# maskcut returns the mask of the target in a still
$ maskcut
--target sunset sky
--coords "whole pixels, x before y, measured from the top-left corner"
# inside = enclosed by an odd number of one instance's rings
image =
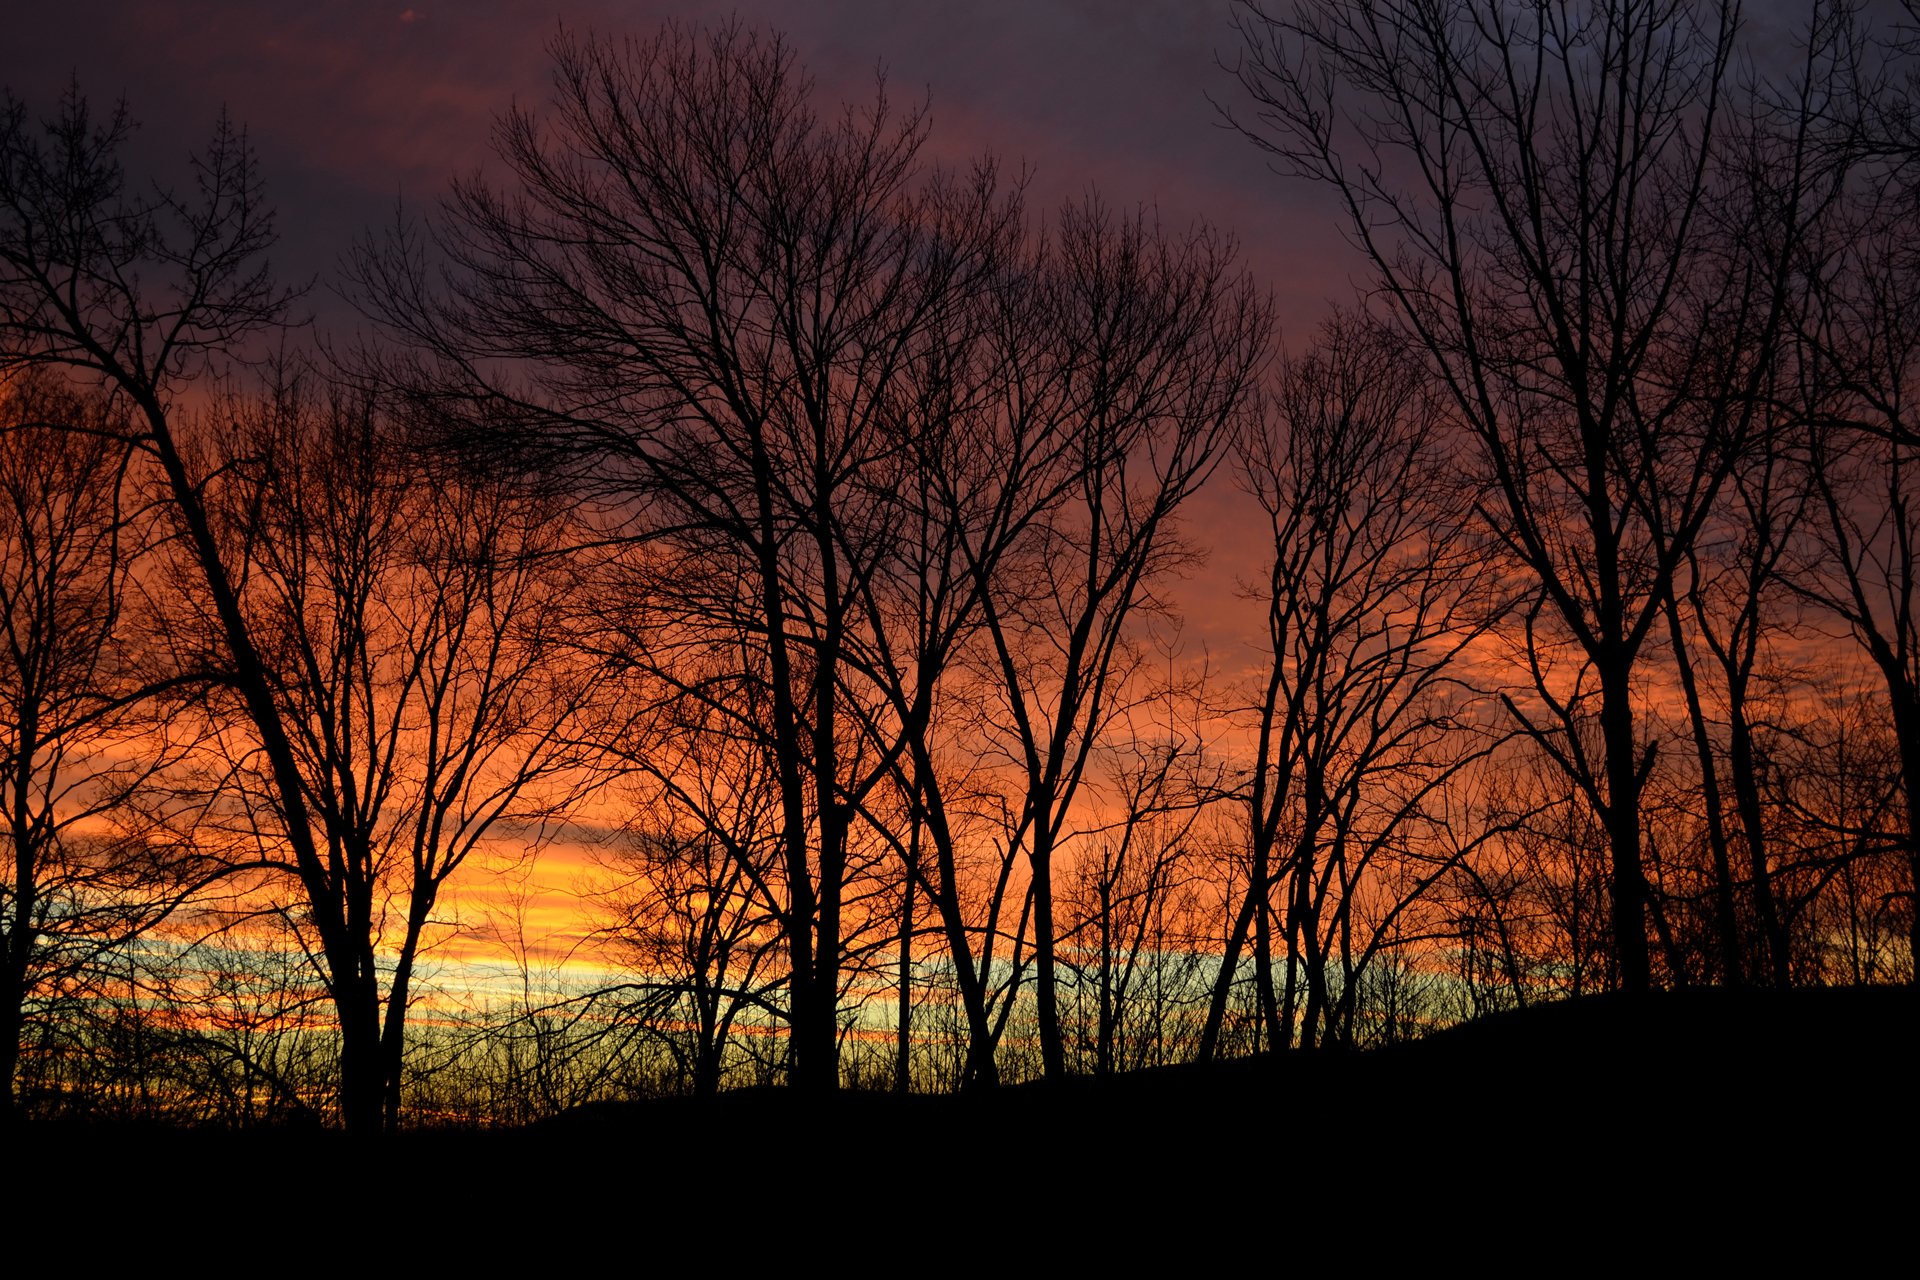
[[[784,29],[816,82],[819,107],[871,100],[878,67],[897,101],[931,103],[930,160],[962,162],[991,151],[1007,170],[1031,169],[1030,206],[1037,214],[1096,189],[1116,207],[1151,206],[1170,229],[1209,220],[1240,238],[1245,266],[1275,295],[1285,342],[1301,343],[1333,302],[1350,298],[1361,271],[1323,192],[1277,179],[1254,146],[1224,126],[1215,103],[1240,106],[1240,87],[1225,69],[1239,42],[1226,0],[1036,0],[1018,5],[972,0],[921,6],[878,0],[579,3],[560,5],[483,0],[455,5],[320,2],[297,7],[216,0],[189,6],[105,2],[33,7],[11,18],[0,52],[0,82],[36,110],[48,111],[71,80],[99,110],[123,97],[140,127],[130,154],[134,171],[175,176],[223,108],[245,127],[260,158],[281,237],[274,264],[286,281],[316,280],[305,304],[321,329],[339,331],[357,322],[328,281],[354,238],[391,221],[397,206],[429,216],[451,176],[488,164],[491,122],[510,102],[542,103],[548,93],[549,42],[560,29],[650,37],[667,19],[711,23],[736,12],[744,22]],[[1229,673],[1253,660],[1260,614],[1236,594],[1236,581],[1259,571],[1259,513],[1222,472],[1189,514],[1189,531],[1215,554],[1173,594],[1185,613],[1188,652]],[[583,865],[581,851],[560,850],[543,862],[524,901],[530,934],[563,930],[577,909],[561,889]]]
[[[821,104],[869,97],[875,66],[885,65],[891,90],[904,100],[931,99],[936,156],[961,159],[986,151],[1036,168],[1035,195],[1046,205],[1096,185],[1118,203],[1153,203],[1174,226],[1203,217],[1239,231],[1255,272],[1272,283],[1291,323],[1310,322],[1330,293],[1342,293],[1350,263],[1319,194],[1277,184],[1248,143],[1222,128],[1209,96],[1235,103],[1239,89],[1215,60],[1234,56],[1233,6],[1223,0],[1043,0],[1017,5],[965,0],[935,6],[856,0],[798,4],[633,0],[629,3],[403,5],[327,2],[298,7],[213,1],[188,7],[97,2],[39,7],[10,19],[0,77],[33,104],[49,102],[72,76],[97,101],[124,94],[143,126],[145,147],[178,155],[224,105],[252,131],[282,216],[288,272],[324,272],[353,231],[388,216],[396,196],[418,206],[434,200],[450,174],[486,160],[489,122],[507,103],[545,97],[549,40],[561,26],[607,34],[651,35],[665,20],[716,21],[730,14],[785,30],[818,83]]]
[[[648,37],[669,19],[712,23],[728,16],[785,30],[816,81],[820,106],[871,100],[875,68],[885,67],[890,95],[932,104],[930,159],[964,161],[990,151],[1010,170],[1032,169],[1031,206],[1041,212],[1094,189],[1118,207],[1152,206],[1169,228],[1206,220],[1238,236],[1246,266],[1276,297],[1283,342],[1301,344],[1332,302],[1348,300],[1363,275],[1325,192],[1275,177],[1254,145],[1224,126],[1216,105],[1242,106],[1242,90],[1227,71],[1239,42],[1228,0],[1035,0],[1017,5],[978,0],[912,5],[886,0],[826,0],[802,5],[765,0],[641,0],[555,4],[473,0],[455,5],[318,2],[298,7],[215,0],[189,6],[119,3],[34,6],[12,18],[0,55],[0,83],[42,110],[74,79],[97,107],[123,96],[141,127],[133,156],[156,171],[173,172],[224,107],[245,126],[260,156],[282,236],[275,264],[287,280],[319,279],[307,305],[323,327],[351,326],[355,317],[325,286],[353,238],[392,220],[396,205],[429,214],[451,175],[487,164],[492,119],[511,102],[545,101],[551,39],[560,28]],[[1234,598],[1235,580],[1257,570],[1252,507],[1222,474],[1190,515],[1190,530],[1217,554],[1180,592],[1190,641],[1204,644],[1216,666],[1240,667],[1257,615]]]
[[[960,162],[991,151],[1007,170],[1031,169],[1031,206],[1037,214],[1096,189],[1116,207],[1151,206],[1172,229],[1207,220],[1237,235],[1246,267],[1275,296],[1283,344],[1301,346],[1332,304],[1349,301],[1366,276],[1325,191],[1275,176],[1256,147],[1224,124],[1219,107],[1243,107],[1243,91],[1228,70],[1239,44],[1229,0],[1035,0],[1017,5],[978,0],[912,5],[889,0],[830,0],[802,5],[753,0],[521,3],[481,0],[456,5],[320,2],[299,7],[214,0],[187,6],[111,2],[31,7],[12,17],[0,53],[0,84],[43,112],[73,80],[98,109],[123,96],[141,127],[130,154],[137,171],[175,175],[223,108],[245,126],[261,160],[282,238],[274,260],[284,280],[317,282],[304,303],[320,328],[337,332],[357,322],[328,281],[355,238],[392,220],[397,206],[430,217],[451,176],[488,165],[491,122],[510,102],[543,103],[548,93],[549,43],[560,29],[650,37],[664,21],[715,22],[728,16],[785,30],[816,82],[817,106],[870,101],[877,67],[898,101],[931,103],[930,160]],[[1187,652],[1229,679],[1255,661],[1262,616],[1235,588],[1259,570],[1265,534],[1257,508],[1236,490],[1227,467],[1188,512],[1188,530],[1212,555],[1173,595],[1185,614]],[[535,886],[536,933],[571,909]],[[562,855],[538,875],[549,889],[569,877],[579,861]]]
[[[429,1164],[376,1135],[516,1131],[509,1162],[642,1131],[653,1172],[714,1211],[764,1146],[857,1219],[887,1132],[981,1186],[1021,1168],[1133,1170],[1142,1205],[1249,1154],[1240,1118],[1268,1116],[1299,1150],[1363,1152],[1356,1188],[1461,1144],[1528,1151],[1553,1136],[1617,1192],[1648,1152],[1766,1151],[1812,1168],[1854,1164],[1896,1115],[1870,1087],[1840,1113],[1808,1082],[1896,1080],[1920,1020],[1920,489],[1920,0],[849,0],[21,0],[0,23],[0,847],[0,1133],[121,1136],[161,1168],[164,1125],[235,1138],[205,1151]],[[458,1186],[475,1143],[449,1136],[426,1183]],[[1833,1123],[1861,1136],[1860,1153],[1779,1145]],[[1715,1186],[1758,1204],[1770,1191],[1731,1158]],[[1667,1122],[1683,1076],[1720,1104]],[[882,1101],[879,1093],[966,1094],[963,1110]]]

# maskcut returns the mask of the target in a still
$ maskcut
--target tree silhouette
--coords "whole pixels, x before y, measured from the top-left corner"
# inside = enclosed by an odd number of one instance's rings
[[[1217,468],[1252,407],[1272,317],[1247,280],[1234,272],[1232,244],[1206,228],[1175,239],[1142,217],[1120,218],[1093,201],[1060,218],[1050,285],[1055,297],[1044,314],[1058,348],[1062,374],[1051,384],[1073,448],[1064,496],[1037,520],[1023,556],[983,590],[1000,735],[1020,781],[1006,845],[1024,848],[1031,873],[1037,1020],[1045,1075],[1057,1080],[1066,1070],[1055,974],[1054,866],[1093,751],[1125,704],[1139,663],[1141,622],[1163,606],[1155,588],[1192,553],[1177,535],[1179,510]]]
[[[912,437],[910,373],[939,317],[988,277],[1008,209],[985,168],[964,179],[924,179],[917,170],[925,117],[895,112],[884,95],[831,121],[812,112],[808,87],[784,42],[729,25],[704,34],[673,28],[649,42],[558,41],[552,119],[517,109],[500,122],[499,148],[513,185],[499,191],[476,180],[458,186],[437,241],[449,267],[434,287],[409,240],[361,259],[363,301],[436,359],[445,394],[487,404],[499,420],[525,425],[522,437],[489,436],[489,450],[515,446],[632,515],[631,533],[658,562],[647,578],[662,625],[645,650],[656,674],[698,697],[711,665],[748,635],[756,649],[745,675],[766,685],[752,721],[724,700],[712,704],[772,754],[779,793],[792,1081],[807,1090],[837,1085],[838,1003],[849,923],[844,917],[860,812],[903,748],[897,725],[879,742],[847,709],[849,639],[869,623],[863,600],[895,546],[898,462]]]
[[[760,735],[742,736],[733,731],[734,716],[752,718],[764,686],[725,668],[715,671],[715,685],[698,695],[675,695],[635,733],[615,746],[631,765],[624,791],[631,806],[622,839],[603,859],[611,875],[593,895],[617,954],[638,968],[638,978],[595,994],[593,1003],[620,1002],[624,1017],[653,1032],[667,1045],[679,1074],[699,1097],[719,1089],[735,1025],[751,1020],[760,1028],[788,1014],[781,998],[785,971],[777,940],[783,889],[777,821],[781,801],[770,756]]]
[[[205,595],[219,650],[212,676],[236,691],[265,758],[275,811],[309,901],[322,952],[342,974],[357,964],[353,924],[330,893],[329,866],[314,834],[298,758],[259,640],[241,602],[234,563],[208,508],[202,458],[186,426],[192,415],[182,402],[194,382],[217,372],[248,342],[282,322],[291,298],[274,285],[265,261],[275,230],[247,140],[223,119],[194,161],[186,188],[131,189],[119,160],[132,128],[124,107],[99,123],[77,89],[70,90],[53,119],[39,123],[10,94],[0,106],[0,370],[44,364],[92,374],[128,402],[127,440],[158,472],[164,499]],[[383,1093],[378,1048],[360,1019],[342,1018],[351,1041],[341,1058],[347,1122],[355,1130],[379,1126]]]
[[[1757,441],[1759,393],[1784,336],[1787,267],[1825,185],[1812,165],[1780,172],[1765,203],[1724,158],[1736,96],[1730,79],[1738,14],[1728,5],[1535,2],[1517,7],[1474,0],[1307,0],[1284,11],[1243,6],[1241,80],[1255,106],[1236,120],[1283,170],[1332,187],[1379,281],[1446,386],[1454,414],[1474,439],[1491,496],[1479,509],[1489,532],[1538,583],[1540,602],[1526,617],[1535,688],[1531,709],[1512,704],[1527,732],[1572,778],[1608,832],[1615,946],[1628,989],[1650,986],[1641,796],[1655,756],[1637,717],[1635,682],[1672,584],[1735,463]]]
[[[325,870],[318,882],[281,854],[277,790],[255,760],[256,725],[242,713],[221,743],[248,827],[267,834],[261,857],[285,864],[306,891],[299,920],[325,911],[344,922],[345,940],[317,947],[341,1021],[343,1056],[378,1055],[372,1071],[343,1080],[347,1111],[374,1105],[397,1125],[409,1007],[419,957],[443,922],[435,912],[445,885],[495,837],[511,831],[520,858],[597,778],[596,667],[572,661],[566,600],[575,585],[556,551],[565,542],[566,511],[543,495],[463,472],[426,452],[375,395],[300,371],[236,410],[222,478],[208,502],[231,546],[228,562],[243,566],[239,600],[291,742]]]
[[[1905,811],[1892,838],[1906,850],[1909,946],[1920,947],[1920,909],[1915,909],[1915,888],[1920,882],[1920,659],[1920,435],[1911,399],[1920,362],[1920,313],[1912,299],[1917,267],[1910,235],[1920,187],[1904,164],[1868,177],[1869,185],[1832,230],[1836,246],[1813,283],[1799,396],[1806,425],[1804,456],[1814,514],[1808,522],[1819,557],[1793,580],[1802,595],[1841,620],[1880,678],[1898,752]]]
[[[1289,356],[1228,235],[1087,196],[1039,216],[993,162],[933,163],[927,110],[873,95],[825,110],[785,39],[731,22],[627,41],[559,35],[550,101],[496,121],[496,165],[351,257],[347,290],[376,328],[343,351],[301,327],[265,265],[274,229],[246,138],[223,122],[175,187],[123,172],[131,125],[70,90],[46,119],[0,104],[0,1052],[15,1112],[389,1130],[426,1115],[515,1122],[661,1090],[702,1099],[661,1117],[792,1115],[790,1167],[837,1171],[814,1117],[939,1103],[710,1098],[739,1082],[920,1091],[1182,1064],[1159,1079],[1288,1088],[1330,1104],[1313,1150],[1366,1135],[1329,1081],[1387,1079],[1323,1053],[1257,1073],[1210,1062],[1233,1051],[1385,1044],[1506,1009],[1503,1027],[1602,1026],[1549,1001],[1595,995],[1620,1046],[1576,1072],[1646,1115],[1630,1056],[1667,1009],[1818,1007],[1812,991],[1639,994],[1654,986],[1910,983],[1920,942],[1920,529],[1914,409],[1920,88],[1911,28],[1876,29],[1846,0],[1820,0],[1791,39],[1746,45],[1734,0],[1245,0],[1236,122],[1284,171],[1329,191],[1370,268],[1366,290]],[[1212,555],[1256,555],[1261,651],[1229,684],[1182,641],[1171,582],[1202,556],[1185,522],[1225,463],[1265,520]],[[564,952],[532,934],[535,854],[554,840],[596,846],[588,934]],[[435,980],[434,948],[485,910],[514,971]],[[1705,1072],[1762,1116],[1774,1061],[1726,1059]],[[939,1160],[999,1157],[991,1134],[927,1131]],[[1040,1093],[1099,1121],[1130,1084]],[[1116,1126],[1102,1151],[1131,1152],[1152,1126]],[[1034,1147],[1069,1130],[1031,1112]]]
[[[1423,829],[1440,811],[1439,799],[1497,740],[1475,734],[1472,702],[1453,661],[1491,626],[1496,612],[1486,560],[1465,534],[1471,491],[1446,471],[1446,422],[1410,345],[1364,314],[1340,314],[1323,326],[1311,348],[1281,366],[1264,419],[1241,441],[1239,480],[1266,513],[1270,540],[1264,584],[1268,648],[1245,719],[1252,732],[1252,763],[1240,799],[1247,807],[1246,893],[1233,911],[1198,1053],[1213,1054],[1244,949],[1252,942],[1254,998],[1268,1046],[1312,1045],[1322,1029],[1351,1028],[1358,979],[1408,905],[1472,846],[1462,839],[1414,877],[1412,890],[1390,902],[1368,901],[1410,850],[1447,847]],[[1284,943],[1284,974],[1274,978],[1277,943]],[[1342,970],[1337,990],[1329,977],[1336,956]]]
[[[0,383],[0,762],[0,838],[6,853],[0,879],[0,1069],[12,1104],[16,1061],[29,1019],[64,999],[86,997],[107,955],[158,925],[216,871],[169,827],[167,807],[150,803],[149,784],[182,759],[185,730],[168,716],[197,673],[172,673],[155,661],[137,571],[160,532],[137,487],[128,483],[124,424],[103,396],[77,394],[55,374],[30,368]]]

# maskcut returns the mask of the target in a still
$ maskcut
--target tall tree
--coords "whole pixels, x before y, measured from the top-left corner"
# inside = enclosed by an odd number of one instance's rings
[[[893,759],[896,821],[883,825],[903,867],[901,956],[911,947],[910,908],[919,890],[933,909],[967,1026],[968,1045],[961,1081],[970,1088],[997,1081],[996,1046],[1020,978],[1021,930],[1002,925],[1015,909],[1017,848],[991,839],[1000,828],[982,810],[996,810],[1001,796],[977,748],[984,721],[976,666],[968,661],[983,645],[987,585],[1001,582],[1040,520],[1063,499],[1075,476],[1075,438],[1055,392],[1066,373],[1048,311],[1047,271],[1033,262],[1017,206],[1012,205],[993,237],[979,286],[940,312],[917,342],[898,411],[912,427],[885,480],[896,496],[893,550],[859,593],[865,627],[849,637],[848,662],[875,695],[867,711],[849,703],[875,749]],[[903,748],[888,749],[896,732]],[[911,1016],[903,1002],[900,1026]]]
[[[276,237],[255,160],[244,136],[222,118],[183,187],[129,183],[120,159],[133,127],[124,105],[100,120],[75,86],[49,118],[39,119],[9,93],[0,97],[0,371],[47,365],[95,377],[127,404],[123,437],[141,465],[151,467],[212,616],[219,649],[211,675],[234,688],[257,731],[295,864],[311,887],[324,883],[325,865],[312,836],[293,747],[209,509],[183,405],[195,382],[220,369],[242,345],[282,322],[292,296],[275,286],[264,256]],[[315,925],[327,954],[346,954],[346,921],[326,910],[316,892]],[[357,1051],[346,1071],[372,1070],[371,1055]],[[355,1119],[378,1122],[377,1106]]]
[[[446,271],[435,280],[406,239],[362,259],[364,301],[435,359],[440,393],[481,403],[524,430],[489,437],[491,446],[523,448],[627,512],[654,565],[657,625],[645,651],[657,674],[698,697],[712,658],[733,654],[743,633],[755,648],[744,673],[765,684],[751,723],[736,703],[712,705],[769,750],[778,787],[792,1082],[810,1091],[835,1088],[850,860],[863,809],[904,748],[897,724],[877,742],[848,709],[851,638],[869,623],[862,599],[896,545],[898,460],[915,432],[909,374],[943,312],[990,281],[1013,205],[998,195],[990,166],[953,179],[921,172],[924,114],[896,112],[885,96],[823,119],[785,42],[729,24],[708,32],[671,28],[650,41],[559,40],[552,117],[516,108],[500,122],[498,145],[510,187],[461,183],[439,226]]]
[[[1802,168],[1778,175],[1782,199],[1763,211],[1724,159],[1739,12],[1732,4],[1458,0],[1303,0],[1282,10],[1247,4],[1240,78],[1255,106],[1239,123],[1287,171],[1331,186],[1382,287],[1438,368],[1457,416],[1474,441],[1490,494],[1480,511],[1488,529],[1540,586],[1539,625],[1568,638],[1571,671],[1538,650],[1536,705],[1514,708],[1529,733],[1569,774],[1607,830],[1614,937],[1624,985],[1641,991],[1651,984],[1640,796],[1653,760],[1634,685],[1676,572],[1756,429],[1758,392],[1780,342],[1788,270],[1816,175]]]
[[[55,373],[30,369],[0,382],[0,849],[0,1079],[12,1104],[16,1062],[30,1020],[67,997],[82,994],[108,954],[158,924],[219,871],[166,828],[154,781],[180,759],[184,736],[164,715],[197,673],[170,674],[144,644],[142,594],[135,573],[160,530],[138,487],[128,482],[124,425],[104,396],[78,394]]]
[[[1736,986],[1747,979],[1747,951],[1756,950],[1757,969],[1780,987],[1789,983],[1789,941],[1774,887],[1769,849],[1773,839],[1764,814],[1760,777],[1761,743],[1756,708],[1768,678],[1766,659],[1780,636],[1775,599],[1783,594],[1806,507],[1804,487],[1784,451],[1769,451],[1742,464],[1733,475],[1721,514],[1689,557],[1667,605],[1671,647],[1699,766],[1700,803],[1713,870],[1714,913],[1722,980]],[[1743,869],[1759,933],[1752,948],[1744,943],[1736,876]],[[1708,675],[1718,677],[1717,687],[1707,688],[1695,664],[1698,647],[1712,660]],[[1710,701],[1715,692],[1725,707],[1725,732],[1716,734]],[[1732,788],[1732,825],[1720,783],[1723,775]],[[1735,869],[1735,833],[1744,852],[1744,868]]]
[[[1378,928],[1355,935],[1365,896],[1445,788],[1493,741],[1476,735],[1453,661],[1493,620],[1485,558],[1464,533],[1472,492],[1446,469],[1446,421],[1415,349],[1370,316],[1344,312],[1323,326],[1311,348],[1281,365],[1267,411],[1240,444],[1240,480],[1267,515],[1266,648],[1253,698],[1242,713],[1252,735],[1252,760],[1240,798],[1247,806],[1247,882],[1228,929],[1199,1052],[1213,1054],[1244,950],[1252,943],[1254,1001],[1269,1048],[1288,1047],[1302,1012],[1303,1043],[1311,1045],[1322,1024],[1350,1026],[1355,982],[1410,899],[1382,906]],[[1464,841],[1414,880],[1419,892],[1442,876],[1469,845]],[[1345,960],[1338,991],[1328,978],[1334,957]],[[1275,955],[1283,954],[1285,973],[1275,980]]]
[[[1067,1068],[1058,1012],[1054,872],[1095,748],[1136,689],[1143,624],[1165,608],[1159,587],[1193,553],[1177,525],[1182,507],[1217,469],[1253,409],[1271,326],[1270,308],[1235,268],[1232,243],[1207,228],[1173,237],[1142,215],[1123,217],[1093,201],[1063,213],[1047,265],[1051,298],[1045,313],[1064,373],[1051,387],[1072,445],[1065,496],[1036,520],[1019,556],[982,589],[1001,748],[1015,764],[1017,802],[1006,844],[1025,849],[1031,877],[1035,978],[1043,1069],[1052,1080]]]
[[[269,394],[236,405],[223,473],[208,502],[239,577],[239,602],[295,755],[302,796],[325,865],[317,878],[284,853],[275,780],[257,764],[258,725],[242,712],[224,738],[230,777],[267,837],[263,858],[281,864],[303,891],[295,919],[337,915],[344,936],[314,945],[339,1016],[343,1056],[374,1065],[343,1080],[343,1106],[356,1129],[370,1107],[391,1128],[399,1122],[408,1017],[419,960],[443,922],[437,910],[447,882],[508,828],[522,851],[597,778],[596,667],[574,661],[567,631],[573,583],[557,550],[565,543],[566,509],[540,494],[467,472],[434,456],[375,393],[305,373],[281,379]]]
[[[1879,176],[1834,233],[1839,249],[1815,281],[1800,393],[1806,424],[1805,458],[1815,514],[1808,522],[1821,554],[1794,582],[1802,594],[1841,620],[1882,681],[1898,751],[1904,811],[1891,838],[1906,851],[1909,943],[1920,955],[1920,912],[1914,894],[1920,886],[1920,674],[1920,414],[1913,403],[1920,366],[1920,307],[1915,306],[1913,286],[1920,273],[1911,234],[1920,200],[1920,185],[1905,164]]]

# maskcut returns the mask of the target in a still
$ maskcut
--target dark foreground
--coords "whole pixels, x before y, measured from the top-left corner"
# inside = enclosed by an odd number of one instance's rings
[[[201,1133],[45,1125],[14,1131],[5,1163],[44,1190],[54,1215],[131,1199],[143,1220],[292,1232],[323,1251],[443,1240],[464,1252],[495,1238],[591,1233],[594,1252],[630,1246],[678,1255],[716,1251],[746,1267],[912,1239],[934,1271],[970,1270],[966,1257],[1144,1260],[1196,1247],[1268,1260],[1343,1257],[1352,1262],[1476,1260],[1496,1273],[1584,1271],[1600,1262],[1687,1269],[1789,1251],[1829,1262],[1887,1257],[1895,1274],[1911,1274],[1920,1151],[1920,992],[1886,989],[1669,993],[1638,1003],[1606,997],[1503,1015],[1394,1050],[1242,1061],[955,1098],[849,1094],[812,1104],[775,1090],[587,1108],[520,1131],[412,1133],[371,1146],[331,1133]]]

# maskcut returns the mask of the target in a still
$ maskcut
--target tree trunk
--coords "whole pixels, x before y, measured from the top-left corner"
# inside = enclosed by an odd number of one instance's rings
[[[1791,985],[1791,947],[1772,887],[1768,850],[1751,724],[1747,718],[1745,692],[1737,683],[1730,688],[1730,720],[1729,763],[1736,804],[1744,834],[1753,896],[1767,950],[1766,961],[1774,986],[1784,989]]]
[[[1641,995],[1651,989],[1650,952],[1644,916],[1647,896],[1641,852],[1640,811],[1641,777],[1637,760],[1628,661],[1596,661],[1602,684],[1601,722],[1606,753],[1607,801],[1603,818],[1608,833],[1611,866],[1610,895],[1614,947],[1624,990]]]
[[[24,1026],[21,1005],[17,993],[22,989],[23,981],[14,971],[16,967],[9,961],[7,978],[8,986],[5,998],[0,1000],[0,1081],[5,1087],[4,1109],[0,1111],[0,1123],[10,1122],[18,1113],[15,1085]]]
[[[930,894],[937,909],[968,1026],[968,1053],[962,1079],[963,1087],[992,1087],[998,1083],[995,1050],[997,1039],[986,1003],[987,975],[975,961],[958,892],[955,843],[929,750],[923,738],[916,736],[912,744],[915,771],[925,780],[925,828],[933,843],[939,881],[930,886]],[[1006,876],[999,881],[1003,893]]]
[[[1115,963],[1111,896],[1112,886],[1103,879],[1100,890],[1099,991],[1095,1073],[1103,1076],[1112,1074],[1115,1068],[1115,1002],[1114,979]]]
[[[1271,879],[1270,850],[1261,860],[1261,882],[1268,887],[1255,899],[1254,930],[1254,984],[1258,1011],[1266,1035],[1268,1051],[1278,1052],[1288,1047],[1291,1035],[1283,1025],[1273,977]]]
[[[911,1046],[912,952],[915,878],[910,874],[905,877],[898,943],[898,983],[895,1066],[893,1088],[896,1093],[905,1094],[910,1089]],[[920,824],[915,820],[910,840],[910,857],[918,857]]]
[[[1260,859],[1256,853],[1256,869],[1225,939],[1218,971],[1213,984],[1207,1013],[1196,1054],[1197,1061],[1210,1062],[1217,1054],[1219,1038],[1242,950],[1261,896],[1266,892],[1265,879],[1259,868]]]
[[[1909,957],[1913,983],[1920,987],[1920,692],[1902,671],[1897,677],[1890,671],[1888,676],[1901,761],[1907,813],[1906,849],[1909,869]]]
[[[1064,1047],[1059,1024],[1055,963],[1054,908],[1051,881],[1052,836],[1048,823],[1043,821],[1035,824],[1030,857],[1033,892],[1033,913],[1032,924],[1035,952],[1037,1008],[1044,1079],[1058,1081],[1066,1076]]]
[[[1692,730],[1693,739],[1701,773],[1702,799],[1714,872],[1714,903],[1723,981],[1730,986],[1741,986],[1745,980],[1743,957],[1738,931],[1730,858],[1715,757],[1677,605],[1670,591],[1665,605],[1674,655]]]
[[[397,1132],[399,1127],[404,1064],[406,1025],[411,995],[411,978],[421,937],[437,896],[434,885],[420,885],[410,904],[406,932],[398,955],[386,1003],[382,1043],[383,1094],[385,1125],[388,1132]]]
[[[334,1000],[341,1033],[340,1088],[340,1111],[344,1127],[350,1136],[365,1139],[377,1137],[382,1129],[386,1089],[386,1066],[381,1042],[378,993],[371,967],[356,966],[346,974],[336,974]]]
[[[5,1116],[13,1116],[16,1107],[15,1082],[25,1021],[23,1004],[27,993],[27,971],[37,934],[33,922],[37,905],[37,889],[23,803],[12,817],[15,863],[13,893],[5,940],[3,989],[0,993],[0,1082],[5,1088]],[[16,785],[16,802],[25,797],[24,786]],[[21,761],[23,773],[28,761]]]

